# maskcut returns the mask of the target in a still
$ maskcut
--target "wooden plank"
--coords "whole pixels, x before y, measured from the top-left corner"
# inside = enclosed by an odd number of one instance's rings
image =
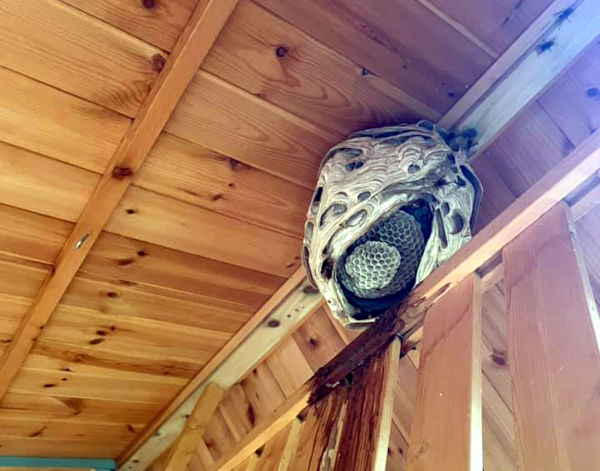
[[[596,38],[600,32],[600,13],[594,0],[584,0],[573,7],[567,19],[559,14],[537,43],[513,68],[509,74],[505,75],[492,91],[469,112],[468,118],[460,122],[460,129],[476,128],[477,132],[477,151],[484,149],[517,114],[525,105],[533,100],[547,88],[556,77],[572,63]]]
[[[236,161],[198,145],[168,133],[162,133],[139,172],[134,177],[134,184],[148,190],[169,196],[233,218],[296,237],[301,237],[307,208],[313,193],[308,189]]]
[[[0,46],[4,51],[0,59],[0,65],[112,110],[134,117],[161,70],[157,68],[156,55],[164,62],[162,51],[57,0],[22,0],[17,3],[4,1],[0,8],[0,27],[3,32],[0,42]]]
[[[505,267],[505,285],[507,290],[510,368],[513,382],[519,462],[524,470],[592,470],[600,461],[600,404],[596,399],[600,375],[600,353],[599,349],[600,323],[597,309],[592,297],[586,270],[581,257],[566,205],[558,204],[507,246],[503,252]]]
[[[68,94],[4,68],[0,67],[0,81],[2,85],[0,96],[0,141],[20,147],[99,173],[104,171],[110,159],[117,149],[131,122],[129,118]]]
[[[68,222],[48,217],[0,204],[0,219],[4,222],[0,227],[0,253],[32,261],[41,262],[47,264],[52,264],[59,252],[73,225]]]
[[[428,0],[453,20],[458,22],[495,52],[500,53],[520,39],[527,27],[545,13],[543,9],[552,4],[552,0],[536,0],[521,4],[486,2],[474,4],[465,0],[457,0],[451,9],[446,2],[438,0]],[[553,13],[559,12],[562,8],[554,8]],[[565,8],[570,5],[566,4]]]
[[[54,270],[50,273],[15,335],[14,339],[0,361],[0,397],[7,391],[39,332],[48,320],[103,227],[125,192],[131,180],[130,175],[139,168],[187,85],[236,4],[237,0],[202,3],[195,12],[168,61],[130,128],[113,156],[107,169],[58,257]]]
[[[117,292],[128,287],[142,289],[141,285],[148,288],[146,292],[153,290],[160,295],[167,291],[171,297],[179,297],[198,303],[206,303],[214,309],[219,309],[219,302],[223,308],[245,314],[244,319],[255,313],[284,282],[282,278],[214,261],[209,259],[147,243],[137,240],[103,232],[83,264],[80,273],[84,273],[94,279],[103,279],[116,286]]]
[[[186,23],[192,14],[197,4],[197,0],[172,0],[166,3],[159,1],[136,2],[132,1],[124,2],[120,0],[61,0],[66,3],[124,31],[164,50],[169,51],[173,48]]]
[[[576,145],[580,143],[596,129],[600,127],[600,111],[598,105],[598,100],[600,96],[598,84],[596,79],[600,70],[600,45],[596,40],[579,58],[539,99],[540,103],[569,139]]]
[[[277,434],[262,447],[260,451],[260,456],[255,471],[278,471],[279,466],[282,459],[288,438],[291,432],[292,424],[298,421],[294,420],[292,423]]]
[[[1,203],[39,213],[45,215],[73,222],[77,220],[99,180],[99,176],[89,171],[4,143],[0,142],[0,153],[3,157],[0,161],[0,185],[2,189],[0,196]]]
[[[424,332],[419,371],[417,398],[412,429],[407,469],[411,471],[449,469],[478,471],[482,469],[482,447],[481,372],[480,353],[481,327],[480,323],[481,307],[480,279],[475,275],[471,275],[445,295],[432,306],[425,320]]]
[[[390,346],[388,346],[380,361],[382,370],[381,383],[379,387],[380,395],[376,400],[372,412],[376,417],[376,421],[372,438],[375,445],[370,461],[371,467],[374,471],[382,471],[386,469],[388,450],[390,440],[392,423],[393,407],[393,390],[400,354],[400,340],[394,340]],[[370,436],[370,431],[365,434],[365,438]],[[363,429],[368,429],[363,425]]]
[[[308,315],[314,311],[322,302],[321,297],[312,289],[307,287],[303,269],[299,269],[213,358],[206,366],[148,426],[144,432],[122,452],[119,461],[121,470],[142,470],[170,445],[180,429],[182,419],[190,410],[191,405],[208,380],[215,382],[225,389],[230,387],[240,380],[251,369],[272,351],[289,332]]]
[[[260,271],[277,276],[287,277],[300,265],[301,239],[266,229],[195,206],[131,186],[119,203],[106,225],[106,230],[117,234],[226,263]]]
[[[164,471],[178,471],[186,468],[198,444],[202,439],[204,433],[223,395],[224,391],[216,384],[210,383],[204,390],[187,421],[181,434],[173,446],[166,460]]]
[[[258,94],[267,101],[332,132],[344,135],[369,127],[413,121],[424,118],[437,119],[440,114],[423,103],[411,108],[412,103],[399,101],[376,86],[354,63],[318,42],[289,23],[251,1],[243,0],[232,16],[224,32],[218,39],[203,65],[203,69],[253,94]]]
[[[165,128],[168,132],[227,156],[312,190],[322,156],[334,144],[340,141],[340,135],[328,132],[251,94],[232,85],[201,69],[193,79]]]
[[[245,461],[252,453],[274,437],[281,431],[286,428],[307,405],[311,390],[311,383],[307,383],[277,408],[271,416],[262,421],[240,442],[236,446],[230,453],[224,456],[211,466],[207,471],[226,471],[231,470]]]
[[[491,63],[491,57],[419,2],[398,2],[387,0],[376,0],[367,4],[355,0],[338,4],[322,1],[318,2],[318,8],[310,3],[287,0],[258,0],[259,3],[357,64],[439,111],[444,111]]]
[[[43,395],[53,397],[110,400],[126,402],[154,404],[157,411],[175,395],[187,380],[180,378],[167,378],[163,376],[129,372],[52,359],[47,357],[31,354],[9,389],[12,393]],[[71,371],[63,371],[66,367]]]
[[[537,16],[533,22],[523,30],[519,37],[514,39],[500,57],[496,60],[452,107],[443,116],[439,123],[443,128],[451,128],[499,81],[508,74],[518,60],[534,46],[545,32],[555,24],[557,15],[572,5],[572,0],[554,0],[546,9]],[[463,9],[453,12],[449,14],[468,15],[473,12],[473,8]],[[478,6],[482,9],[497,8],[506,8],[502,5],[483,4]],[[447,7],[438,4],[436,6],[446,11]],[[481,15],[472,15],[478,20],[478,24],[481,19]],[[501,16],[493,15],[489,19],[496,20]],[[431,0],[436,4],[436,0]],[[485,19],[489,15],[484,15]]]

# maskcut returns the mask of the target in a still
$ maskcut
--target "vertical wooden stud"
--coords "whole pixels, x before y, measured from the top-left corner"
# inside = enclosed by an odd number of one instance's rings
[[[512,378],[518,457],[521,471],[588,471],[600,468],[600,366],[598,314],[590,289],[588,277],[576,244],[568,207],[561,202],[504,248],[503,252],[508,310],[508,329],[509,365]]]
[[[482,471],[482,459],[481,359],[480,355],[481,327],[481,293],[480,278],[473,273],[446,294],[431,307],[425,319],[423,340],[419,366],[417,397],[412,428],[407,469],[411,471],[438,471],[442,469],[452,471]]]
[[[214,414],[222,398],[224,391],[214,383],[209,383],[198,400],[194,409],[189,417],[181,434],[173,446],[166,460],[164,471],[178,471],[185,470],[191,459],[193,454],[200,443],[203,437],[205,430]]]

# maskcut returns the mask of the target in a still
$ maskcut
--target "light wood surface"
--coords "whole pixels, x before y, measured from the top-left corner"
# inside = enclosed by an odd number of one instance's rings
[[[425,321],[423,341],[419,365],[417,396],[411,435],[407,469],[413,471],[437,470],[442,468],[478,471],[483,468],[482,433],[481,369],[480,343],[481,339],[481,289],[479,277],[471,275],[446,294],[430,309]]]
[[[569,209],[560,203],[503,249],[506,275],[505,279],[508,301],[509,357],[513,388],[519,461],[523,470],[592,470],[600,461],[600,408],[595,398],[599,377],[600,352],[599,348],[600,322],[574,232],[571,225]]]
[[[178,471],[187,467],[197,446],[202,439],[205,431],[221,400],[224,392],[220,387],[213,383],[209,383],[204,390],[187,420],[182,432],[171,449],[166,459],[164,471]]]

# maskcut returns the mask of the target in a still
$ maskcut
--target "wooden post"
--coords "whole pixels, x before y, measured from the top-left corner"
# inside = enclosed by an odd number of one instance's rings
[[[419,366],[417,396],[412,428],[407,469],[411,471],[438,471],[442,469],[452,471],[482,471],[482,459],[481,359],[480,355],[481,331],[480,321],[481,311],[481,289],[479,276],[472,274],[436,302],[429,311],[425,319],[423,340]]]
[[[167,457],[164,471],[178,471],[185,470],[196,449],[222,398],[224,392],[219,386],[214,383],[209,383],[198,400],[193,411],[187,420],[184,428],[181,434],[173,446]]]
[[[571,225],[569,208],[562,203],[553,208],[508,245],[503,251],[508,310],[508,358],[512,379],[518,455],[521,471],[588,471],[600,468],[600,366],[598,313],[592,296],[586,271],[579,254]]]

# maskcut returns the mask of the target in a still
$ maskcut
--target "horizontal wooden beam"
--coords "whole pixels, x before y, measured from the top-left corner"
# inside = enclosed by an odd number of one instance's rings
[[[145,429],[117,460],[122,470],[143,471],[174,442],[200,394],[208,383],[214,382],[224,389],[230,388],[267,355],[310,314],[320,307],[323,301],[321,296],[309,284],[305,276],[304,271],[301,267],[282,286],[186,386],[168,406]]]
[[[231,13],[239,0],[207,0],[201,2],[193,14],[168,60],[115,153],[71,233],[64,244],[53,268],[48,275],[15,333],[11,342],[0,361],[0,398],[4,396],[14,378],[20,369],[41,330],[48,321],[107,222],[124,195],[132,180],[132,175],[139,169],[170,116],[181,96],[198,69]]]

